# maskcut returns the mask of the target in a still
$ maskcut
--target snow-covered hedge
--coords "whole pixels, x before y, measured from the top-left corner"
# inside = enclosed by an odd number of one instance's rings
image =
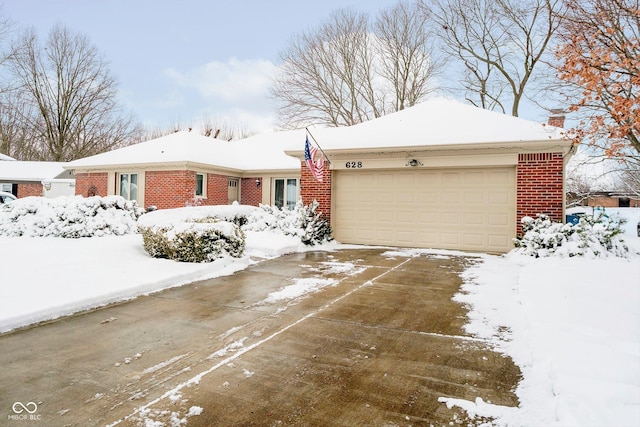
[[[593,257],[605,257],[609,256],[626,257],[630,256],[630,251],[624,240],[621,227],[624,223],[624,219],[614,216],[610,216],[600,213],[581,217],[579,223],[575,225],[552,222],[548,216],[540,214],[537,218],[526,217],[522,219],[523,236],[513,240],[515,247],[514,252],[537,257],[559,256],[564,257],[584,256]]]
[[[133,201],[129,201],[119,196],[110,196],[104,197],[96,196],[87,198],[80,196],[50,198],[32,197],[21,198],[7,204],[0,205],[0,236],[51,237],[74,238],[113,235],[123,235],[137,232],[137,220],[144,211]]]
[[[216,259],[229,255],[233,257],[241,257],[245,247],[245,236],[239,226],[230,222],[213,219],[204,219],[193,222],[184,222],[157,226],[139,226],[139,230],[142,235],[145,250],[153,257],[170,259],[185,262],[210,262]]]
[[[299,201],[294,210],[284,210],[266,205],[256,207],[236,204],[225,206],[199,206],[152,211],[139,218],[138,227],[143,237],[145,250],[152,256],[190,262],[207,262],[226,255],[237,257],[242,255],[245,244],[245,232],[259,232],[269,230],[278,230],[284,234],[299,238],[303,244],[312,245],[331,240],[331,229],[328,223],[317,210],[318,202],[306,207]]]
[[[258,207],[237,204],[214,206],[200,206],[158,210],[143,215],[139,220],[139,226],[146,227],[153,225],[162,226],[178,222],[191,222],[214,219],[220,221],[231,222],[239,226],[245,231],[258,232],[268,230],[279,230],[284,234],[299,238],[306,245],[318,244],[332,240],[331,229],[327,220],[317,211],[318,205],[316,201],[306,206],[299,200],[293,210],[288,210],[266,205]]]

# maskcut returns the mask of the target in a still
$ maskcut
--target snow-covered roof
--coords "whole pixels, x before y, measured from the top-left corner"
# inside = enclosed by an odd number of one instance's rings
[[[563,129],[479,108],[447,98],[434,98],[409,108],[372,120],[348,127],[319,129],[312,132],[324,150],[358,149],[475,144],[532,142],[561,140],[565,133]]]
[[[260,139],[250,138],[243,140],[229,142],[204,136],[194,132],[182,131],[165,136],[108,152],[70,162],[66,165],[68,169],[128,165],[182,163],[197,163],[244,171],[253,170],[273,170],[300,169],[300,161],[284,153],[283,139],[276,138],[268,143]]]
[[[65,163],[61,162],[31,161],[4,161],[0,163],[0,181],[38,181],[55,178],[61,175],[66,176],[64,167]]]
[[[0,153],[0,161],[15,161],[15,159],[11,157],[4,154]]]
[[[475,144],[556,141],[563,139],[563,129],[482,109],[445,98],[435,98],[412,107],[374,120],[348,127],[312,129],[313,134],[324,150],[365,150],[370,149]],[[245,171],[266,170],[299,169],[299,160],[284,153],[302,152],[307,132],[303,129],[261,134],[241,140],[229,142],[211,138],[192,132],[179,132],[124,148],[67,163],[67,169],[129,165],[179,163],[189,162]]]

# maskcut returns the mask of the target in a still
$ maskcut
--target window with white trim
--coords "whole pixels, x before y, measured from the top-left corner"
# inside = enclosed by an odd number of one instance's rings
[[[285,208],[289,210],[294,210],[299,194],[299,180],[294,178],[276,178],[274,181],[274,195],[273,204],[279,208]]]
[[[118,194],[124,198],[128,200],[137,200],[138,196],[138,173],[118,173]]]
[[[195,177],[196,181],[195,196],[200,197],[205,197],[206,195],[206,183],[205,174],[201,173],[196,173]]]

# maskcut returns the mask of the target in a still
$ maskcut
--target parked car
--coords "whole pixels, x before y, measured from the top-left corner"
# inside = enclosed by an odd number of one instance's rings
[[[0,191],[0,204],[4,204],[9,203],[15,200],[16,200],[16,196],[13,195],[13,194],[6,192]]]

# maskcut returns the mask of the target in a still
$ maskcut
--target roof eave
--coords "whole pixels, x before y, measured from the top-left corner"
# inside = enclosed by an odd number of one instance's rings
[[[332,155],[339,156],[354,154],[372,154],[404,152],[419,153],[419,152],[454,151],[501,150],[512,152],[531,152],[556,151],[560,150],[564,153],[568,153],[575,143],[573,140],[564,138],[556,138],[552,139],[524,141],[490,142],[451,144],[423,145],[411,145],[379,147],[350,148],[338,149],[327,149],[323,152],[328,156]],[[304,159],[304,150],[286,150],[286,154],[300,159]]]

